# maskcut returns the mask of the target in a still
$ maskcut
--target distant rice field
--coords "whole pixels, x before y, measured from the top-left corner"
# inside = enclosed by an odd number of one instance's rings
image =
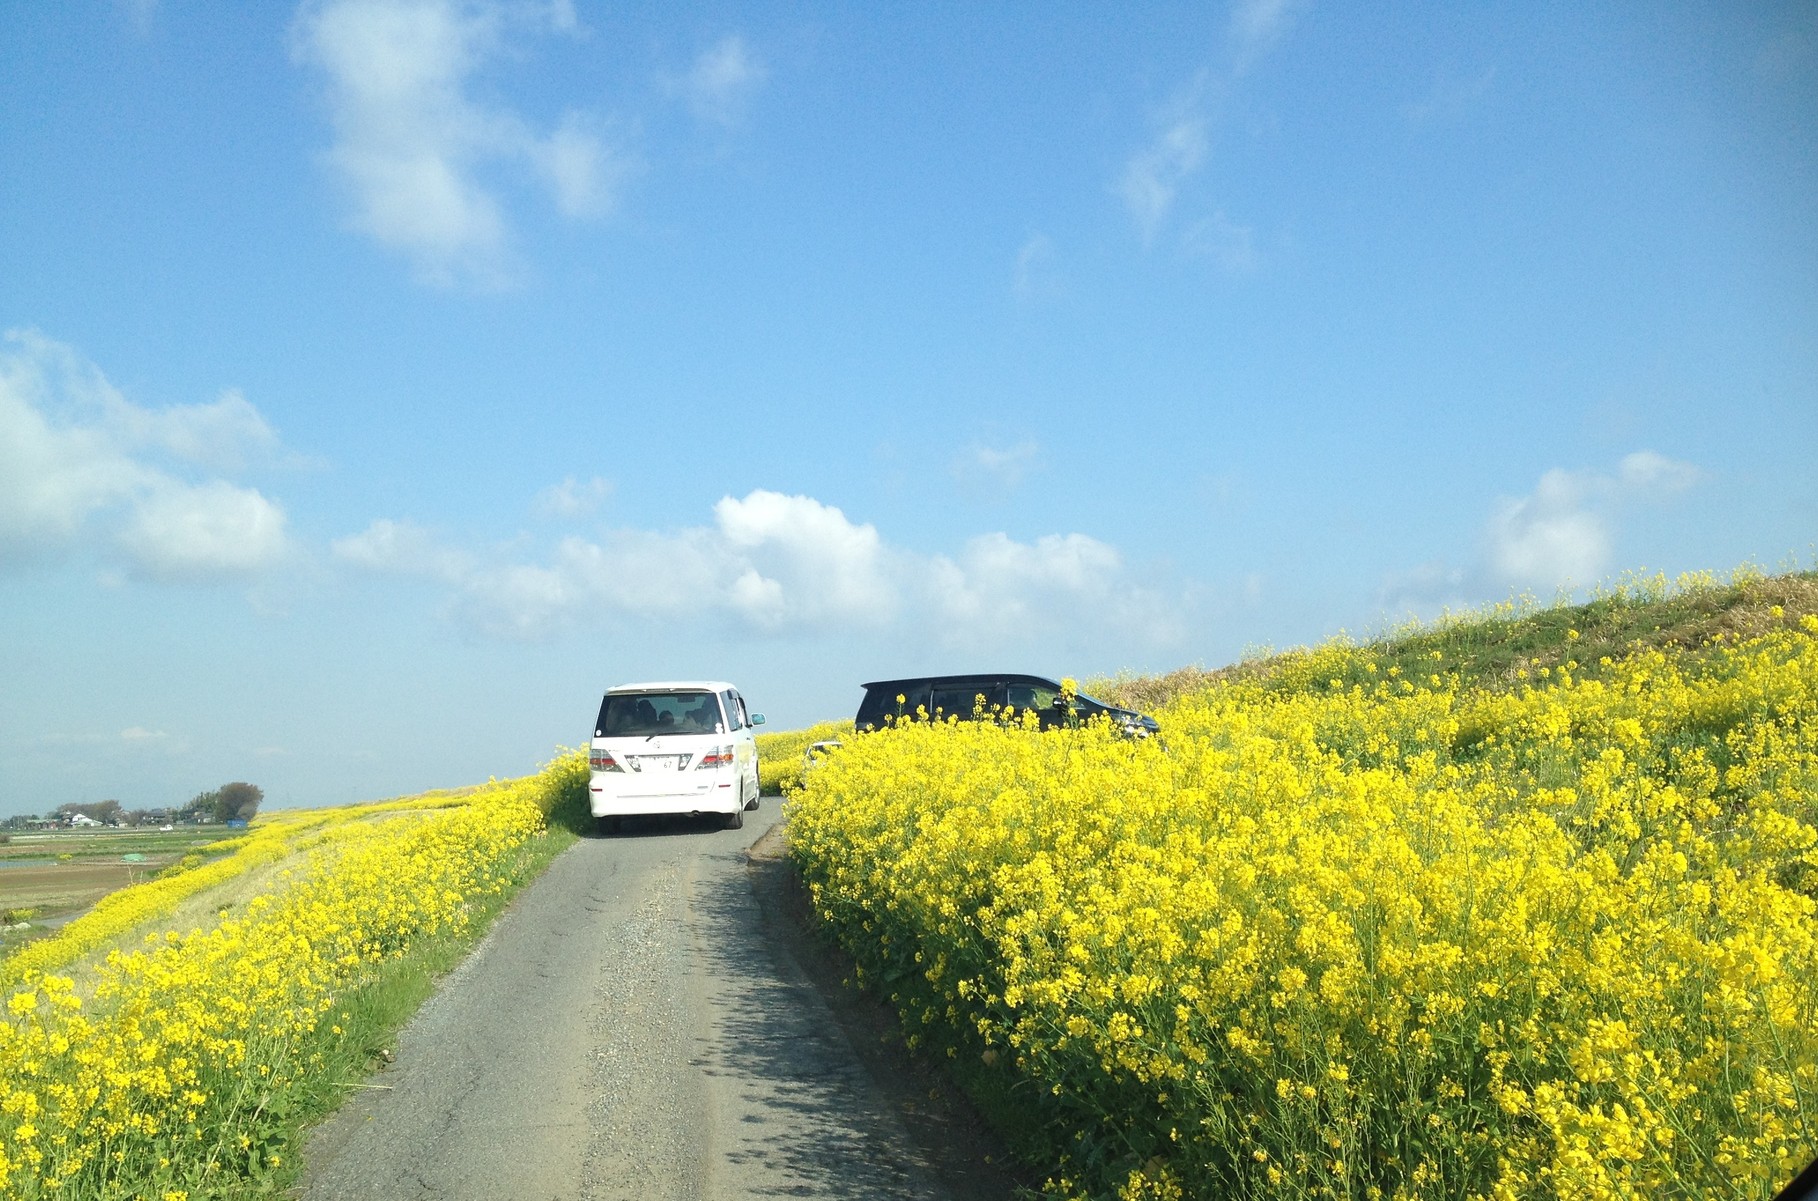
[[[151,878],[189,853],[201,851],[222,837],[224,829],[190,827],[166,832],[157,830],[52,831],[14,834],[8,844],[0,847],[0,928],[1,956],[81,915],[109,894]]]

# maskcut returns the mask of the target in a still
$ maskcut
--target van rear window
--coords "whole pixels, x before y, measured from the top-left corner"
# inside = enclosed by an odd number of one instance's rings
[[[913,719],[918,708],[929,712],[932,702],[928,683],[898,682],[886,682],[868,690],[857,715],[856,724],[859,729],[883,728],[889,718]],[[896,698],[900,694],[905,698],[900,703]]]
[[[962,720],[970,720],[977,716],[981,708],[988,713],[990,706],[1003,703],[1003,687],[986,684],[968,684],[960,686],[933,689],[931,698],[933,713],[938,717],[957,717]]]
[[[601,737],[629,737],[665,734],[712,734],[726,729],[717,697],[707,692],[607,694],[604,698],[596,724],[595,735]]]

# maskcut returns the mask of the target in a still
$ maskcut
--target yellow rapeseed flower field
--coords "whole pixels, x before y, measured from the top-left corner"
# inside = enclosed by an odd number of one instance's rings
[[[516,849],[544,827],[546,813],[585,785],[585,757],[571,752],[532,778],[490,786],[465,797],[421,799],[265,818],[228,858],[118,893],[60,936],[31,945],[0,967],[12,989],[0,1030],[0,1195],[21,1198],[162,1198],[166,1201],[217,1195],[278,1167],[293,1091],[321,1066],[324,1041],[340,1036],[336,1001],[425,938],[464,928],[476,899],[509,887]],[[54,970],[171,911],[178,900],[260,864],[284,863],[265,889],[210,929],[156,931],[132,949],[109,952],[86,990]]]
[[[823,722],[800,730],[757,734],[756,741],[760,764],[760,787],[766,795],[792,791],[800,785],[804,768],[803,756],[809,746],[817,742],[836,741],[843,743],[851,738],[854,727],[853,720]]]
[[[1158,713],[1166,741],[1131,742],[1102,727],[1042,734],[1017,723],[909,723],[848,741],[786,807],[790,844],[820,917],[902,1014],[911,1038],[945,1050],[1024,1112],[1053,1197],[1455,1199],[1768,1197],[1818,1150],[1818,622],[1775,612],[1770,631],[1698,652],[1654,648],[1598,665],[1594,679],[1570,659],[1489,691],[1440,669],[1415,672],[1345,642],[1287,656],[1271,670],[1195,688]]]

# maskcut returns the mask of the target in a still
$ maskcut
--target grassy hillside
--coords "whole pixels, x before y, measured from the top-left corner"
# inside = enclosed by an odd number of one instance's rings
[[[1725,580],[1709,574],[1689,575],[1669,583],[1663,576],[1639,577],[1602,590],[1585,604],[1545,606],[1518,601],[1401,628],[1361,643],[1382,671],[1396,670],[1413,677],[1439,672],[1478,689],[1510,689],[1570,662],[1581,679],[1597,678],[1634,653],[1652,649],[1701,653],[1714,645],[1754,637],[1818,611],[1818,571],[1768,576],[1745,568]],[[1312,652],[1303,649],[1281,654],[1265,654],[1219,669],[1188,667],[1160,676],[1125,675],[1090,679],[1083,687],[1089,694],[1148,712],[1221,682],[1272,681],[1277,689],[1301,687],[1305,681],[1292,670]],[[1354,640],[1340,636],[1336,644],[1351,646]]]
[[[1104,682],[1101,692],[1158,714],[1165,738],[1137,744],[1100,729],[1047,733],[982,724],[908,726],[857,739],[810,776],[790,811],[791,846],[822,920],[901,1014],[910,1038],[944,1051],[974,1091],[1007,1120],[1056,1198],[1770,1197],[1818,1147],[1818,582],[1809,574],[1627,585],[1580,606],[1501,609],[1361,643],[1345,640],[1209,672]]]

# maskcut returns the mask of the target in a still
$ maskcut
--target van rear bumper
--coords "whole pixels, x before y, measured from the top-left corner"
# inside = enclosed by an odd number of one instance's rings
[[[704,813],[733,814],[743,809],[742,800],[734,778],[702,790],[692,789],[668,793],[622,796],[607,786],[589,784],[590,811],[594,817],[604,817]]]

